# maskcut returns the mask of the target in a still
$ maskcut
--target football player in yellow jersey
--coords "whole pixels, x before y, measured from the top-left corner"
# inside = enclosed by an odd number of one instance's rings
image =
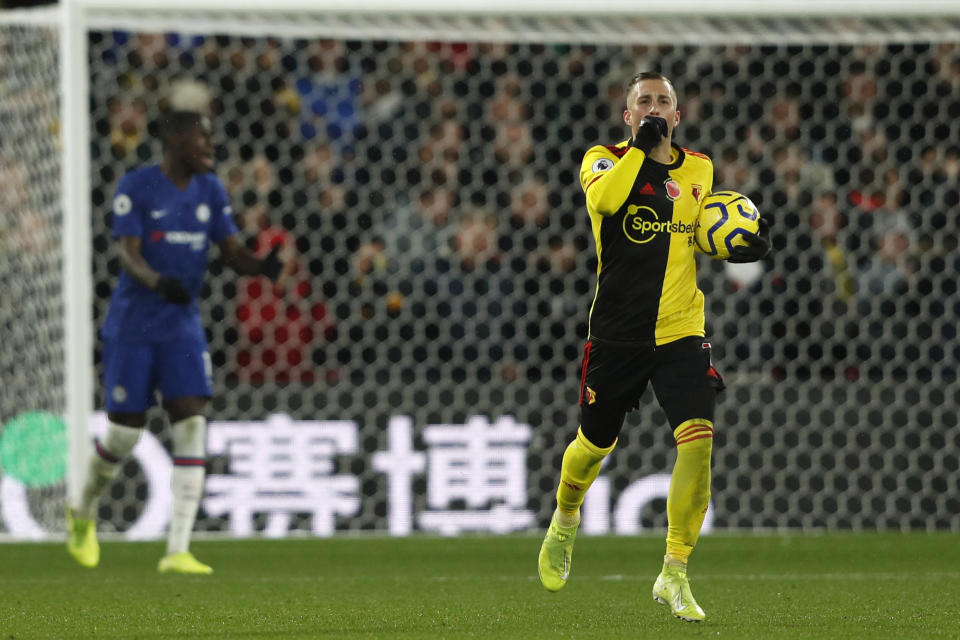
[[[677,618],[701,622],[706,616],[692,595],[686,573],[687,561],[696,544],[710,497],[710,470],[715,399],[724,384],[710,360],[710,344],[704,341],[704,300],[696,282],[694,226],[702,199],[712,191],[713,167],[709,157],[682,148],[671,141],[680,119],[675,88],[669,79],[656,72],[641,72],[630,80],[623,119],[631,132],[631,138],[613,146],[595,146],[586,152],[580,173],[598,255],[598,283],[590,313],[589,336],[584,351],[580,389],[581,425],[563,457],[556,509],[539,554],[539,574],[544,587],[555,592],[564,586],[570,572],[573,547],[585,493],[598,475],[603,458],[613,451],[627,412],[636,408],[649,382],[673,430],[677,452],[667,500],[668,529],[663,567],[653,586],[653,599],[669,606]],[[759,234],[746,237],[747,246],[737,248],[729,260],[739,262],[758,261],[769,252],[768,229],[762,224]]]

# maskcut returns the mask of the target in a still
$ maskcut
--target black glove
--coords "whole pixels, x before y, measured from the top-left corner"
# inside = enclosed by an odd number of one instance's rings
[[[277,244],[260,263],[260,273],[275,283],[283,269],[283,263],[279,260],[278,255],[281,245]]]
[[[631,146],[639,149],[647,155],[664,138],[668,135],[667,121],[659,116],[643,116],[641,120],[635,136],[631,141]]]
[[[168,302],[181,305],[185,305],[191,303],[191,297],[177,278],[168,276],[161,276],[153,289],[164,298]]]
[[[727,261],[731,263],[747,263],[759,261],[768,255],[771,249],[770,234],[769,226],[763,218],[760,218],[758,230],[757,234],[746,234],[741,237],[749,244],[746,246],[734,246]]]

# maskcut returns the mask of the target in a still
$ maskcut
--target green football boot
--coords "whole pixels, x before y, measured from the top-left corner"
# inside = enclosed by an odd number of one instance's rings
[[[695,600],[691,591],[685,568],[681,566],[665,564],[653,587],[653,599],[658,602],[669,606],[676,617],[689,622],[702,622],[706,617],[705,613]]]
[[[158,572],[163,573],[175,573],[197,575],[209,575],[213,573],[213,568],[200,562],[189,552],[180,552],[165,556],[158,562]]]
[[[68,538],[67,543],[68,552],[80,565],[91,569],[98,565],[100,557],[100,549],[97,539],[95,523],[93,519],[82,519],[74,517],[73,510],[67,506],[66,511],[66,522]]]
[[[565,585],[571,570],[573,548],[578,527],[563,528],[559,526],[554,514],[539,553],[539,575],[541,582],[546,589],[552,592],[560,591]]]

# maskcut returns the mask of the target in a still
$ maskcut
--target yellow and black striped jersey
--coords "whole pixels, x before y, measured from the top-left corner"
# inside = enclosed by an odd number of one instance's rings
[[[709,157],[672,145],[670,164],[656,162],[625,141],[613,146],[596,146],[587,151],[581,164],[580,177],[585,194],[598,256],[598,283],[590,313],[590,335],[594,338],[633,343],[664,344],[683,337],[704,335],[704,298],[697,286],[693,233],[700,202],[712,190],[713,166]]]

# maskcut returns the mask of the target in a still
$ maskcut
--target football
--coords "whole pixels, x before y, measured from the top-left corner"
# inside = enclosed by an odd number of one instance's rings
[[[747,244],[742,237],[745,233],[754,234],[758,232],[760,215],[754,203],[743,194],[732,191],[717,191],[706,196],[701,204],[694,230],[694,241],[699,251],[715,259],[725,259],[730,256],[732,248],[739,245],[743,246]]]

